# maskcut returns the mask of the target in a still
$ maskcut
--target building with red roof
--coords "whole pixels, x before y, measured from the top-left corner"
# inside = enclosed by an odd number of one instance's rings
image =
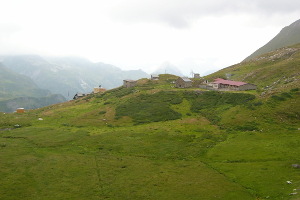
[[[249,90],[254,90],[258,87],[256,85],[248,83],[236,81],[222,79],[220,78],[216,78],[211,84],[213,88],[213,89],[224,90],[234,90],[238,91]]]

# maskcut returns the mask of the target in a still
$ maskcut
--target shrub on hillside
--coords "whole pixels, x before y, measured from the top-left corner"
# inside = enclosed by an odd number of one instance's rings
[[[240,93],[223,93],[214,91],[210,91],[197,94],[199,93],[191,92],[187,93],[187,97],[188,97],[192,104],[191,110],[194,112],[198,112],[203,109],[214,109],[220,106],[225,105],[229,105],[233,106],[240,105],[244,104],[250,101],[255,99],[255,96],[250,94]]]
[[[248,122],[242,125],[237,126],[236,125],[235,130],[244,131],[255,131],[259,130],[258,123],[254,122]]]
[[[223,111],[235,106],[240,105],[246,105],[250,104],[251,101],[255,99],[255,96],[251,94],[241,93],[232,93],[212,91],[207,91],[209,92],[185,92],[185,96],[191,103],[191,111],[194,112],[199,113],[203,116],[207,118],[210,122],[214,124],[218,124],[221,120],[221,116],[220,116]]]
[[[123,103],[119,105],[116,109],[116,118],[124,116],[128,116],[132,118],[135,122],[140,123],[155,122],[162,121],[173,120],[181,118],[181,114],[171,109],[170,105],[174,104],[178,104],[182,102],[182,97],[178,93],[174,92],[163,91],[151,95],[149,94],[142,94],[138,96],[134,97]]]
[[[115,97],[120,98],[124,96],[128,95],[134,92],[134,88],[130,88],[118,87],[119,88],[112,89],[105,93],[104,94],[103,98],[106,99],[110,99],[108,98]]]

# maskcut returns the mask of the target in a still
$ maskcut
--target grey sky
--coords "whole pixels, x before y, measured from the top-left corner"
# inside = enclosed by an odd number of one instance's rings
[[[251,15],[265,18],[265,20],[274,16],[275,15],[289,15],[293,13],[298,13],[300,9],[300,1],[296,0],[285,1],[283,0],[242,0],[211,0],[207,1],[191,0],[148,0],[141,1],[131,0],[127,0],[118,5],[112,14],[114,16],[119,20],[124,20],[140,22],[147,21],[166,23],[176,28],[187,28],[193,20],[204,17],[220,17],[228,15]]]
[[[43,55],[78,55],[92,60],[113,64],[124,69],[136,69],[141,68],[149,73],[166,61],[178,66],[186,75],[191,70],[202,73],[214,69],[219,69],[237,63],[274,37],[282,28],[299,19],[300,7],[300,0],[250,0],[131,0],[8,0],[0,0],[1,9],[0,16],[0,54],[19,53],[33,53]]]

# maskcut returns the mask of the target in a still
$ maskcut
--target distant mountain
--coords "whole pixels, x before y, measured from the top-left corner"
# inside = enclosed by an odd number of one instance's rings
[[[20,56],[6,56],[2,57],[2,62],[12,70],[18,73],[28,76],[41,88],[50,90],[53,93],[64,95],[67,99],[72,99],[77,92],[86,93],[91,92],[93,88],[100,85],[107,89],[115,88],[121,85],[124,79],[138,79],[148,77],[149,75],[141,70],[136,70],[124,71],[119,68],[112,65],[101,63],[94,63],[83,58],[75,57],[49,57],[45,58],[35,55],[22,55]]]
[[[155,70],[152,74],[171,74],[179,76],[183,76],[182,72],[174,65],[168,62],[166,62],[162,64],[159,68]]]
[[[26,96],[39,97],[46,96],[50,94],[50,91],[41,89],[28,77],[23,75],[21,75],[11,70],[6,67],[1,63],[0,64],[0,100],[5,100],[18,97]]]
[[[21,107],[26,109],[34,109],[43,107],[54,104],[59,103],[66,101],[66,100],[62,95],[54,94],[55,95],[50,95],[43,97],[20,97],[8,100],[0,101],[0,111],[3,112],[12,112],[16,110],[17,108]]]
[[[248,61],[251,59],[261,55],[272,51],[283,47],[289,46],[300,43],[300,18],[299,20],[284,28],[270,41],[265,45],[257,50],[244,60],[244,61]]]
[[[66,101],[66,99],[61,95],[52,95],[49,90],[41,89],[28,77],[24,75],[19,74],[9,69],[0,63],[0,112],[11,112],[15,110],[19,107],[23,107],[27,109],[31,109],[58,103]]]

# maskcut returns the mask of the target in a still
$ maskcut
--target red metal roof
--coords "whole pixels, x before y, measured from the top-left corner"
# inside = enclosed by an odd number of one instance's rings
[[[237,86],[241,86],[246,84],[248,83],[235,81],[230,80],[226,80],[219,78],[218,78],[212,83],[221,84],[228,85]]]

